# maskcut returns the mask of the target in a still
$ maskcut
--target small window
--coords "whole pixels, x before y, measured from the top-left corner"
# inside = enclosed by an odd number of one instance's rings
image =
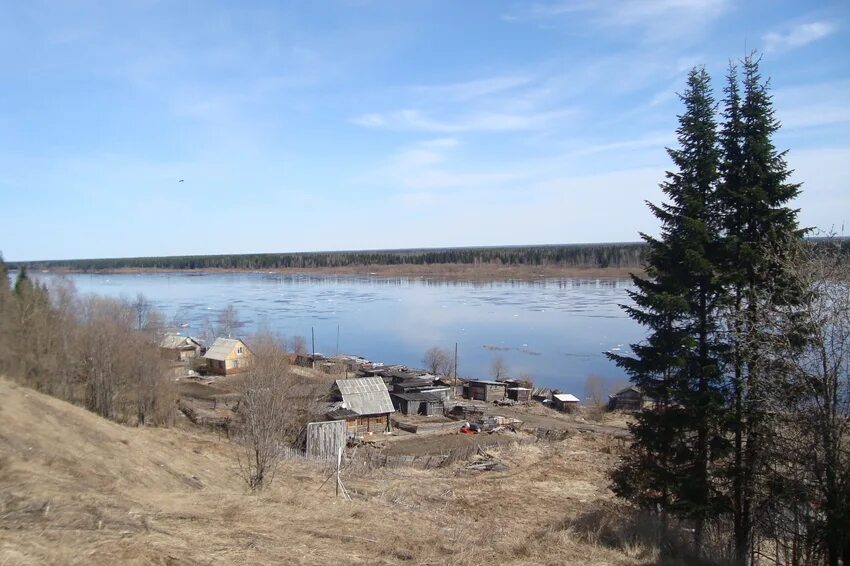
[[[238,354],[242,354],[243,353],[243,349],[240,345],[240,347],[238,347],[237,352]]]

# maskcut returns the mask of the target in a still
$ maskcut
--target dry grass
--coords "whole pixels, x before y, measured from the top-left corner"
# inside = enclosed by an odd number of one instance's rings
[[[612,440],[602,435],[575,434],[562,443],[519,445],[494,454],[509,467],[507,472],[468,472],[461,465],[430,471],[402,468],[347,474],[344,480],[354,500],[348,503],[335,497],[331,481],[320,489],[325,477],[317,467],[302,462],[285,462],[272,487],[259,496],[248,495],[237,475],[232,445],[216,436],[186,431],[122,427],[66,403],[0,379],[0,512],[0,564],[86,563],[173,564],[223,563],[350,564],[656,564],[658,554],[635,538],[618,545],[589,535],[580,518],[593,509],[621,510],[607,489],[606,472],[613,463]]]

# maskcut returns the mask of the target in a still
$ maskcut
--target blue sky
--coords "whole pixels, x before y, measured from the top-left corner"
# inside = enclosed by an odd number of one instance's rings
[[[644,200],[660,201],[658,185],[670,164],[663,147],[672,144],[680,91],[689,67],[704,63],[720,91],[727,62],[755,48],[763,52],[762,71],[771,77],[777,113],[784,125],[776,139],[804,187],[797,204],[802,225],[839,229],[850,220],[850,3],[720,0],[593,0],[522,2],[471,1],[421,2],[352,0],[335,2],[5,2],[0,27],[0,247],[6,260],[480,245],[634,241],[639,231],[658,232]]]

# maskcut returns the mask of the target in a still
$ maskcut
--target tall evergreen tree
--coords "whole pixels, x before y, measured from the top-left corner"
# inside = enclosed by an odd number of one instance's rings
[[[783,250],[796,237],[801,237],[796,218],[797,211],[785,205],[799,193],[800,184],[789,183],[790,172],[785,161],[785,152],[777,151],[772,140],[780,125],[774,114],[768,81],[761,79],[758,58],[751,54],[743,60],[743,100],[740,93],[736,67],[731,64],[727,79],[723,127],[720,137],[723,154],[721,166],[722,179],[718,192],[724,238],[723,271],[729,299],[730,354],[730,425],[734,440],[733,456],[729,471],[731,477],[734,538],[737,559],[740,564],[747,563],[752,543],[754,506],[758,502],[757,484],[764,461],[764,448],[769,442],[769,416],[763,402],[765,373],[758,360],[758,353],[747,344],[762,342],[753,336],[759,332],[758,305],[764,303],[766,293],[770,292],[776,300],[792,300],[794,289],[789,286],[777,296],[783,278],[781,264],[771,258],[783,258]]]
[[[720,228],[716,190],[720,157],[715,120],[716,106],[711,93],[709,76],[701,67],[690,72],[685,93],[680,96],[685,108],[677,129],[678,148],[667,150],[677,170],[667,173],[662,188],[669,202],[659,205],[648,204],[661,225],[660,239],[641,234],[649,246],[646,278],[633,277],[637,290],[630,294],[636,306],[624,308],[630,316],[650,330],[646,343],[632,345],[634,356],[608,355],[629,373],[632,382],[654,401],[654,408],[641,411],[632,429],[634,436],[633,450],[614,475],[614,491],[645,507],[656,507],[695,522],[695,547],[700,553],[705,523],[723,513],[723,499],[716,490],[715,469],[724,452],[722,370],[724,351],[719,330],[722,285],[716,264],[719,254]]]

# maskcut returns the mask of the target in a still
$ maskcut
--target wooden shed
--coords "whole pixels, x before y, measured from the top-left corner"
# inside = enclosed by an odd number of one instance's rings
[[[204,356],[207,362],[207,368],[209,372],[221,375],[228,375],[247,371],[251,366],[253,362],[253,353],[241,339],[217,338]]]
[[[468,398],[472,400],[478,400],[488,402],[504,399],[507,394],[507,386],[506,382],[477,380],[471,380],[467,382],[466,393]]]
[[[162,339],[160,343],[160,352],[162,358],[170,361],[186,361],[201,357],[202,346],[199,341],[194,338],[177,334],[166,334]]]
[[[507,395],[509,399],[519,402],[524,402],[528,401],[530,397],[531,389],[524,387],[507,387]]]
[[[566,394],[558,393],[552,395],[552,407],[563,412],[572,412],[577,409],[580,400],[575,396],[571,394]]]
[[[427,416],[442,415],[444,407],[443,399],[438,393],[430,392],[410,392],[406,393],[391,393],[393,404],[396,410],[406,415],[422,415]]]
[[[640,389],[634,386],[628,386],[609,396],[609,402],[608,404],[609,410],[638,411],[642,409],[644,401],[644,396]]]

